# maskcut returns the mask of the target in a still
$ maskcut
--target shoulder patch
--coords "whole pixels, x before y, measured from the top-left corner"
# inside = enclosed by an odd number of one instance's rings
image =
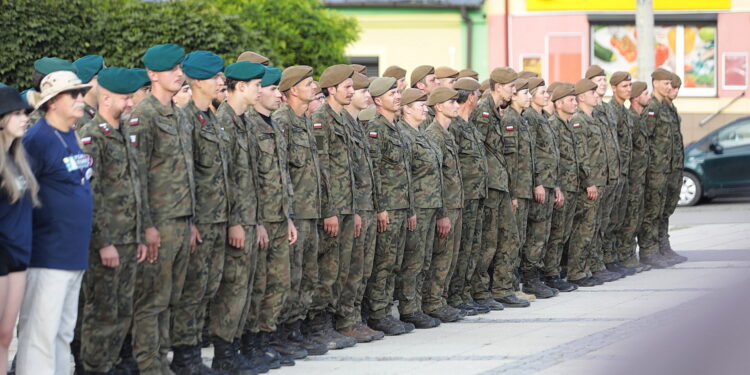
[[[138,145],[137,138],[137,136],[135,135],[130,135],[130,141],[131,145],[136,146]]]
[[[92,143],[92,137],[82,137],[81,140],[82,144],[87,145]]]
[[[137,118],[131,118],[129,121],[129,123],[132,127],[133,126],[139,125],[139,118],[135,117]]]
[[[370,131],[368,134],[369,137],[372,138],[376,138],[378,137],[378,133],[374,131]]]
[[[110,130],[107,123],[101,123],[98,125],[101,130],[105,135],[109,135],[110,131]]]

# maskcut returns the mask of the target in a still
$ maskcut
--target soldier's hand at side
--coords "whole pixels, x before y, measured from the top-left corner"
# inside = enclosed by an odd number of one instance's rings
[[[262,250],[266,250],[268,247],[270,241],[266,230],[264,226],[262,225],[257,225],[257,243],[261,251]]]
[[[354,216],[354,237],[357,238],[360,236],[361,232],[362,224],[362,220],[360,215],[356,214]]]
[[[160,233],[156,227],[150,227],[145,229],[145,233],[146,243],[148,247],[148,252],[147,259],[150,263],[154,263],[157,260],[159,251],[160,243]]]
[[[323,222],[324,226],[325,233],[332,237],[336,237],[338,233],[339,229],[338,217],[336,216],[331,216],[333,217],[324,218]]]
[[[377,230],[380,234],[381,233],[386,231],[389,223],[389,219],[388,212],[384,211],[377,214]]]
[[[148,248],[146,245],[142,244],[138,244],[137,249],[137,255],[136,259],[137,263],[139,263],[143,262],[146,258],[148,254]]]
[[[292,220],[290,219],[289,218],[288,229],[288,236],[289,244],[292,245],[296,242],[298,237],[298,233],[294,224]]]
[[[512,210],[514,213],[517,212],[518,208],[518,200],[516,199],[512,199],[511,204],[512,202]]]
[[[555,197],[555,201],[554,208],[558,209],[564,206],[565,200],[563,192],[557,187],[555,187],[554,192]]]
[[[241,225],[235,225],[228,228],[228,241],[230,245],[234,247],[239,249],[243,249],[246,237],[244,229]]]
[[[534,188],[534,195],[536,202],[540,203],[544,203],[546,198],[546,192],[543,186],[539,185]]]
[[[448,235],[451,229],[451,225],[450,218],[446,216],[441,218],[437,220],[436,224],[436,228],[437,232],[439,238],[446,238]]]
[[[598,199],[598,191],[596,186],[593,185],[586,188],[588,199],[593,201]]]
[[[117,250],[114,245],[110,245],[103,248],[99,249],[100,258],[103,266],[113,268],[119,266],[119,255]]]
[[[407,218],[407,228],[409,231],[413,231],[416,229],[417,225],[417,219],[416,215],[410,216],[412,217]]]
[[[190,248],[190,252],[191,254],[195,252],[198,243],[202,243],[203,241],[201,236],[196,226],[195,225],[191,225],[191,233]]]

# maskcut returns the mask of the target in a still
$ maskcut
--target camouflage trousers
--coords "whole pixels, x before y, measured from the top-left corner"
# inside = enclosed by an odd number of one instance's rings
[[[119,266],[112,268],[103,266],[97,249],[92,251],[89,258],[89,268],[85,274],[82,289],[83,293],[86,297],[81,320],[81,357],[86,371],[106,373],[114,367],[118,361],[121,347],[129,331],[133,317],[133,300],[136,276],[137,254],[137,244],[116,245],[120,262]]]
[[[144,261],[137,266],[136,284],[134,302],[133,334],[135,358],[142,375],[163,374],[168,365],[167,355],[170,349],[170,311],[180,298],[183,290],[190,253],[190,218],[182,218],[165,220],[155,225],[160,234],[161,244],[156,262]]]
[[[358,239],[365,236],[365,225],[363,219],[359,237],[354,237],[354,215],[352,215],[352,235],[349,239],[341,238],[340,241],[345,240],[346,244],[341,246],[341,258],[338,279],[334,290],[338,297],[336,311],[336,328],[340,329],[348,327],[356,323],[361,321],[360,311],[360,307],[358,303],[358,297],[362,283],[366,259],[365,248],[355,246]],[[350,249],[348,258],[348,262],[345,249]],[[348,269],[347,270],[344,263],[348,263]]]
[[[406,231],[407,209],[388,210],[389,222],[385,231],[378,233],[372,273],[365,292],[365,303],[369,313],[369,317],[373,319],[381,319],[389,315],[392,308],[396,274],[401,265],[406,238]]]
[[[457,262],[462,234],[462,209],[447,209],[445,211],[451,223],[451,230],[446,238],[440,238],[435,234],[432,247],[432,257],[429,267],[426,272],[425,280],[422,289],[422,298],[421,309],[425,312],[431,312],[447,303],[446,296],[449,289],[449,285],[457,267]]]
[[[354,312],[356,321],[362,321],[361,311],[362,309],[362,303],[364,296],[366,287],[372,273],[376,245],[377,231],[377,225],[375,213],[371,210],[359,211],[362,221],[362,227],[360,236],[356,238],[353,251],[353,255],[361,253],[363,257],[362,270],[362,275],[359,286],[356,293]],[[355,269],[350,269],[350,272],[355,272]]]
[[[534,199],[530,200],[530,205],[527,224],[526,242],[521,252],[522,257],[521,270],[523,274],[530,273],[537,274],[544,266],[545,251],[550,234],[552,214],[554,203],[554,190],[550,188],[545,188],[545,201],[541,204]]]
[[[247,312],[247,301],[250,296],[250,290],[253,283],[257,261],[258,251],[256,227],[248,225],[243,227],[245,234],[245,240],[244,247],[240,249],[227,244],[224,260],[223,274],[218,288],[210,304],[210,310],[208,322],[208,330],[211,335],[231,343],[234,338],[241,335]]]
[[[472,301],[471,294],[472,279],[481,257],[483,256],[482,251],[482,246],[483,200],[479,199],[465,200],[462,212],[462,220],[461,233],[459,247],[455,264],[455,269],[449,280],[449,285],[447,303],[453,306],[457,306],[463,303],[467,303]]]
[[[224,261],[227,242],[227,222],[220,223],[198,224],[197,228],[201,235],[203,241],[198,243],[195,250],[190,256],[182,296],[174,306],[172,313],[171,330],[172,345],[175,347],[180,346],[191,346],[196,345],[200,342],[209,301],[212,299],[219,287],[223,272]]]
[[[517,212],[513,211],[510,193],[493,190],[489,190],[488,196],[485,200],[483,239],[483,244],[486,248],[485,255],[493,254],[488,264],[487,271],[483,266],[474,273],[482,273],[481,279],[477,278],[475,284],[473,297],[476,299],[495,298],[507,297],[515,292],[516,272],[519,263],[520,239],[516,217]]]
[[[294,224],[298,233],[297,241],[289,247],[289,268],[290,276],[289,281],[290,285],[278,323],[290,323],[304,319],[316,301],[315,292],[319,277],[319,253],[322,249],[319,234],[319,219],[295,219]]]
[[[287,298],[291,291],[290,248],[288,237],[288,220],[283,221],[271,223],[267,222],[263,223],[269,238],[269,246],[264,250],[258,250],[256,270],[249,303],[246,322],[243,331],[248,333],[269,332],[274,332]]]
[[[564,193],[564,203],[563,207],[553,209],[550,230],[550,235],[546,247],[546,251],[544,259],[544,276],[553,277],[560,277],[562,269],[561,264],[565,245],[567,244],[573,231],[574,221],[577,203],[580,197],[578,193],[565,191]]]
[[[407,231],[403,259],[400,270],[397,274],[395,294],[399,302],[398,309],[401,315],[413,314],[421,310],[422,302],[422,289],[424,284],[425,276],[430,268],[433,250],[434,239],[436,235],[436,222],[439,208],[416,208],[417,228],[413,231]]]
[[[666,195],[668,188],[668,174],[657,172],[647,172],[645,188],[643,219],[640,229],[638,231],[638,237],[639,251],[642,256],[649,256],[658,252],[660,243],[659,234],[659,226],[664,211]]]
[[[568,247],[568,251],[567,276],[568,280],[580,280],[592,276],[588,263],[590,257],[592,242],[597,234],[599,222],[597,219],[600,200],[590,200],[585,189],[578,193],[575,212],[573,228]],[[604,193],[605,187],[597,187],[599,194],[599,198]]]
[[[639,264],[636,254],[636,235],[640,227],[642,221],[644,206],[644,193],[645,175],[630,175],[622,201],[625,209],[622,228],[617,234],[618,238],[617,247],[618,260],[627,266],[633,267]]]
[[[671,171],[667,178],[667,188],[665,196],[665,201],[664,208],[660,222],[659,229],[659,237],[660,251],[670,247],[668,229],[670,216],[675,212],[679,200],[683,179],[683,173],[682,169]]]
[[[336,313],[339,306],[340,297],[349,274],[354,243],[354,215],[338,215],[338,236],[331,236],[325,232],[323,220],[318,221],[317,229],[320,241],[317,259],[318,275],[314,291],[312,303],[307,314],[309,318],[313,318],[323,312]],[[346,302],[344,308],[350,315],[353,308],[353,300]]]
[[[604,238],[608,235],[606,231],[609,225],[610,214],[614,203],[614,194],[616,190],[616,182],[610,179],[610,184],[603,188],[599,189],[598,204],[596,220],[597,222],[597,229],[590,246],[589,258],[587,262],[587,268],[592,272],[600,271],[605,269],[604,256]]]
[[[613,185],[613,191],[611,199],[611,203],[608,208],[610,210],[609,215],[609,221],[608,226],[602,234],[602,238],[603,259],[605,264],[616,262],[620,259],[617,252],[619,233],[623,225],[624,213],[627,208],[626,199],[623,194],[627,189],[628,183],[627,176],[621,176],[616,185]]]

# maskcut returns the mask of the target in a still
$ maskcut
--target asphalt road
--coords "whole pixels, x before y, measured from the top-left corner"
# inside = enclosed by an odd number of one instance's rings
[[[750,197],[738,197],[736,198],[723,198],[715,199],[710,202],[690,207],[678,207],[675,213],[670,219],[670,226],[678,227],[711,224],[750,223]]]

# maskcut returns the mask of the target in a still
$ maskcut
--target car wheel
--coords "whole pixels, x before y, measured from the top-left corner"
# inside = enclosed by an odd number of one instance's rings
[[[701,183],[697,176],[692,173],[688,172],[684,172],[683,177],[683,182],[680,193],[678,204],[678,206],[692,206],[698,203],[702,196],[702,188]]]

